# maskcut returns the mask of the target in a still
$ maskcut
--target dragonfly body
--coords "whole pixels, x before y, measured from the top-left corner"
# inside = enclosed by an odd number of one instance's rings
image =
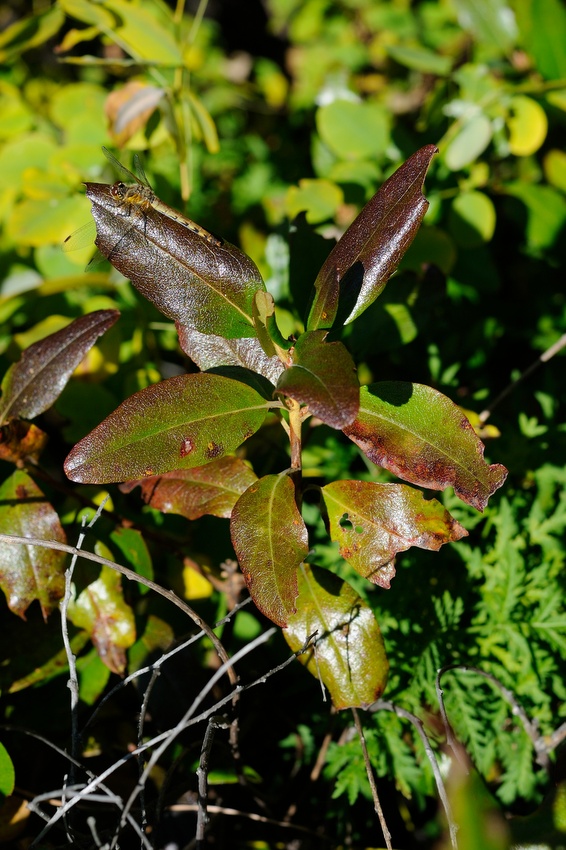
[[[135,181],[131,184],[120,181],[113,184],[110,191],[113,197],[126,208],[130,206],[135,206],[147,209],[150,207],[177,222],[203,238],[212,245],[220,246],[222,241],[205,229],[159,199],[151,188],[137,154],[134,160],[138,179],[103,146],[103,152],[114,167],[125,179]]]

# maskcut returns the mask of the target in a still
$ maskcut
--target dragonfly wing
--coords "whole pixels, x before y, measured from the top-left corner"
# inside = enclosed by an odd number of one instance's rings
[[[81,249],[94,244],[96,236],[96,226],[94,220],[91,220],[76,230],[65,239],[62,246],[62,250],[66,253]]]
[[[102,151],[117,173],[121,178],[129,183],[132,182],[135,184],[139,183],[139,179],[120,162],[107,148],[103,146]]]

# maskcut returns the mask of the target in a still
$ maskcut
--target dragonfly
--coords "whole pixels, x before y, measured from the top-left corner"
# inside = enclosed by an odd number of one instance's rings
[[[151,187],[138,155],[134,155],[134,167],[138,176],[137,177],[122,164],[106,147],[102,147],[105,156],[122,179],[114,183],[110,188],[111,195],[128,216],[133,207],[146,211],[152,208],[195,233],[214,246],[222,246],[222,240],[159,199]],[[63,250],[67,253],[83,248],[92,243],[96,230],[94,221],[90,221],[65,239],[63,245]]]
[[[223,242],[211,233],[159,199],[153,190],[146,176],[140,160],[137,153],[134,157],[134,165],[138,178],[131,172],[106,148],[102,147],[103,152],[118,174],[124,179],[113,184],[110,191],[114,199],[126,208],[133,206],[144,208],[152,208],[197,234],[213,245],[220,246]],[[122,182],[130,180],[134,182]]]

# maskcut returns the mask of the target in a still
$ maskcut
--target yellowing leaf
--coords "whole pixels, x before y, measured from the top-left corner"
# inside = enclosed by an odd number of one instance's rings
[[[361,575],[381,587],[388,588],[395,573],[394,565],[396,554],[413,546],[436,551],[445,543],[457,540],[467,535],[466,530],[452,518],[446,509],[435,499],[426,501],[420,491],[402,484],[384,484],[351,480],[335,481],[321,489],[328,513],[331,538],[339,543],[340,553]]]
[[[547,134],[548,120],[544,109],[534,99],[521,95],[517,95],[511,100],[509,117],[507,123],[509,130],[509,148],[511,153],[517,156],[528,156],[534,153],[542,146]]]
[[[299,569],[298,584],[297,612],[291,615],[283,633],[290,647],[296,652],[303,647],[308,637],[314,636],[314,640],[307,652],[298,657],[314,677],[321,680],[328,687],[335,708],[366,707],[377,700],[385,689],[389,667],[379,627],[371,609],[350,585],[328,571],[304,563]]]
[[[112,672],[122,674],[126,666],[125,650],[134,644],[136,635],[134,613],[123,597],[120,573],[104,565],[98,579],[87,586],[76,600],[71,601],[68,610],[69,619],[76,626],[87,630],[102,661]],[[108,557],[109,553],[105,551],[103,556]]]

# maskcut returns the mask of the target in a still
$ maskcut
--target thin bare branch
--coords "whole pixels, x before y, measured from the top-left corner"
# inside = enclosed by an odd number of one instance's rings
[[[563,334],[557,341],[544,352],[516,379],[509,384],[495,399],[490,405],[479,414],[479,419],[482,425],[488,420],[496,406],[503,400],[523,381],[532,374],[535,370],[548,361],[566,346],[566,334]]]
[[[371,790],[375,810],[379,820],[388,850],[392,850],[391,835],[386,823],[382,807],[380,802],[374,774],[366,743],[362,725],[357,710],[354,708],[351,709],[361,746],[367,775]]]
[[[421,739],[434,776],[438,794],[444,808],[453,850],[458,850],[457,835],[457,827],[452,814],[451,808],[442,778],[437,760],[433,751],[422,721],[417,716],[393,703],[379,700],[371,706],[371,711],[385,710],[390,711],[412,723]]]

